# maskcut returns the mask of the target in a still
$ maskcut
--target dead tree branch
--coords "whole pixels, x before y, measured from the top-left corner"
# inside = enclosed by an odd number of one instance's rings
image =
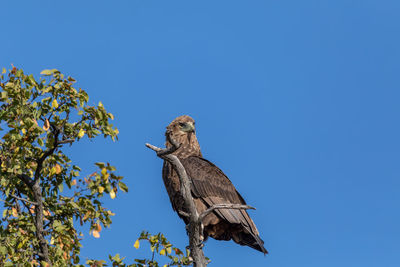
[[[201,224],[199,224],[199,215],[197,212],[191,193],[190,185],[190,181],[187,174],[185,169],[180,161],[176,156],[171,154],[179,148],[179,146],[173,139],[169,140],[172,145],[170,148],[164,149],[159,148],[154,146],[150,144],[146,144],[147,147],[157,152],[157,156],[169,162],[177,173],[179,177],[180,181],[180,188],[185,204],[185,209],[190,212],[188,213],[189,219],[188,229],[190,254],[193,259],[193,267],[206,267],[207,263],[202,249],[201,230]]]

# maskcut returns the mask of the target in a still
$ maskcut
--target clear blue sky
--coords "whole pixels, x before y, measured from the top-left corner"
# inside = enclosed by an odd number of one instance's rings
[[[228,242],[208,241],[204,251],[213,261],[212,266],[336,267],[341,266],[384,267],[400,266],[400,104],[400,1],[347,0],[219,1],[137,1],[4,1],[0,7],[0,65],[7,67],[12,63],[30,73],[38,74],[42,69],[56,68],[78,80],[77,85],[87,90],[93,103],[100,101],[116,116],[115,122],[121,133],[119,142],[114,143],[100,139],[94,142],[81,142],[73,146],[70,156],[89,174],[94,170],[93,161],[109,161],[115,165],[130,187],[130,192],[114,200],[106,199],[106,205],[116,212],[112,228],[102,231],[100,240],[85,234],[82,257],[102,257],[119,252],[130,259],[141,256],[142,250],[134,250],[133,244],[142,229],[164,233],[171,242],[182,248],[187,244],[184,225],[172,210],[161,177],[161,160],[143,145],[147,142],[163,146],[165,126],[178,115],[188,114],[195,118],[198,136],[204,156],[216,164],[228,175],[249,204],[258,209],[250,212],[271,255],[265,257],[257,251]]]

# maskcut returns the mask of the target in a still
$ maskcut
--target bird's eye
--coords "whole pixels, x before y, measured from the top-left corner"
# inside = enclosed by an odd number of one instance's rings
[[[180,128],[181,127],[184,127],[185,125],[185,123],[179,123]]]

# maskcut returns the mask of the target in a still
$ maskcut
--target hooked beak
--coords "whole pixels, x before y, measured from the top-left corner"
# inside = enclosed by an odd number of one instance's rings
[[[190,133],[195,132],[195,127],[193,123],[191,122],[187,122],[186,124],[185,122],[185,127],[182,128],[182,131]]]
[[[192,135],[195,131],[195,128],[193,123],[192,122],[188,122],[186,123],[184,128],[182,128],[182,132],[183,131],[187,133],[187,137],[189,142],[190,143]]]

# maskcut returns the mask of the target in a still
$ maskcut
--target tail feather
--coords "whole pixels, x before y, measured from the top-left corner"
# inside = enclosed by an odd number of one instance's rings
[[[258,235],[254,235],[241,231],[243,232],[239,232],[233,235],[233,241],[243,246],[248,246],[261,252],[265,254],[268,254],[268,252],[265,248],[264,246],[264,242]]]

